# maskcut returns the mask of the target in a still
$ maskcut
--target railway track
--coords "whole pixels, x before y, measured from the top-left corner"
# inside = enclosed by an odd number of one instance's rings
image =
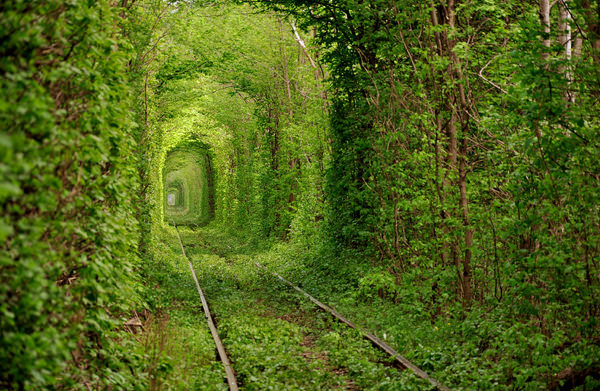
[[[333,308],[323,303],[277,273],[270,270],[257,262],[252,262],[252,265],[263,274],[277,280],[283,285],[288,286],[296,291],[296,296],[300,295],[304,299],[308,300],[313,305],[313,309],[317,308],[332,317],[341,324],[358,332],[365,340],[369,341],[372,345],[386,354],[395,361],[396,366],[410,371],[417,377],[427,382],[437,390],[446,391],[450,389],[416,366],[379,338],[372,333],[357,326],[351,321],[339,313]],[[173,224],[175,226],[180,247],[183,254],[188,261],[190,270],[200,296],[206,320],[210,329],[220,359],[223,364],[224,369],[227,379],[227,383],[230,390],[239,390],[239,384],[230,360],[228,356],[215,324],[213,316],[210,311],[207,299],[196,275],[192,261],[186,252],[185,246],[177,227]],[[200,246],[219,257],[223,257],[218,252],[205,246]],[[349,389],[356,389],[350,381],[346,388]],[[237,364],[233,359],[233,365]]]
[[[173,223],[181,249],[184,256],[188,261],[189,267],[196,286],[201,299],[203,310],[220,359],[224,366],[224,369],[226,373],[227,381],[230,391],[238,391],[237,381],[229,359],[217,330],[205,296],[203,291],[201,288],[199,283],[191,261],[188,257],[178,229],[174,222]]]

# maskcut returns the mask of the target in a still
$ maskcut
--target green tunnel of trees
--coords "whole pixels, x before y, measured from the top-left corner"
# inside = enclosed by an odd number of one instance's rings
[[[214,178],[211,160],[207,146],[199,143],[188,142],[173,149],[167,153],[162,172],[164,193],[163,198],[165,221],[181,225],[196,225],[200,226],[208,224],[214,217]]]
[[[286,272],[309,291],[370,312],[364,323],[385,329],[392,344],[411,347],[412,359],[456,389],[592,389],[600,387],[600,2],[596,0],[508,0],[504,1],[340,0],[204,1],[138,0],[17,0],[0,5],[0,333],[0,387],[11,390],[146,389],[148,360],[122,328],[124,321],[154,297],[148,278],[159,261],[169,223],[212,227],[286,260]]]

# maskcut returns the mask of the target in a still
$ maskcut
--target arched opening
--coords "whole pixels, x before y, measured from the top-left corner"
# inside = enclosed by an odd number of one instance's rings
[[[182,143],[169,151],[166,156],[163,170],[164,208],[165,221],[169,223],[173,222],[179,225],[207,225],[214,217],[214,181],[210,151],[207,145],[196,141]]]

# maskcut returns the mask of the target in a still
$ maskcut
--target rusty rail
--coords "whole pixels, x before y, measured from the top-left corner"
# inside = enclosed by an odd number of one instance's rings
[[[239,391],[236,378],[234,372],[227,355],[225,349],[219,336],[211,314],[209,308],[208,303],[200,286],[191,261],[187,255],[176,224],[173,221],[172,223],[175,228],[181,249],[183,254],[188,261],[188,264],[199,294],[201,299],[202,305],[206,319],[220,358],[224,366],[230,391]]]
[[[283,282],[291,287],[306,297],[317,306],[324,311],[329,313],[341,322],[352,328],[358,330],[366,340],[367,339],[376,346],[390,355],[405,368],[410,370],[419,377],[427,381],[439,390],[442,391],[450,391],[450,389],[432,377],[405,358],[375,335],[357,326],[345,317],[340,314],[331,307],[324,304],[303,290],[284,278],[279,274],[268,269],[257,262],[254,262],[257,267],[262,269],[275,276]]]

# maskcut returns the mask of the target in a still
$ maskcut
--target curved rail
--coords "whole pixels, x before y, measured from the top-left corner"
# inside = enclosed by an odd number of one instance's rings
[[[391,347],[385,343],[379,338],[373,334],[359,327],[330,307],[324,304],[303,290],[284,278],[279,274],[268,269],[257,262],[254,262],[256,266],[270,273],[306,297],[321,309],[329,313],[337,319],[351,328],[358,330],[362,335],[376,346],[390,355],[404,367],[410,370],[419,377],[427,381],[439,390],[442,391],[450,391],[450,389],[413,364],[407,359],[401,355]]]
[[[205,316],[207,321],[220,358],[224,366],[230,391],[238,391],[237,381],[233,370],[221,340],[219,336],[211,314],[209,308],[207,301],[200,286],[192,264],[185,251],[185,249],[176,224],[172,222],[175,228],[181,249],[188,262],[190,270],[200,296]]]

